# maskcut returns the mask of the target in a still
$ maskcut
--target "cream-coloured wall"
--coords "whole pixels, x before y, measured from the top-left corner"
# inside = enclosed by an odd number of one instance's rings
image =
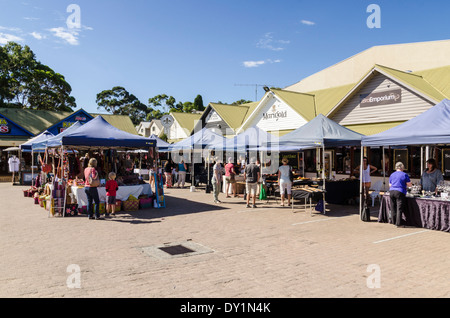
[[[450,65],[450,40],[443,40],[439,41],[435,41],[411,43],[377,46],[368,49],[336,64],[309,76],[296,83],[284,89],[299,92],[308,92],[355,83],[359,81],[365,74],[370,69],[376,64],[378,64],[404,71],[419,71],[443,66]]]

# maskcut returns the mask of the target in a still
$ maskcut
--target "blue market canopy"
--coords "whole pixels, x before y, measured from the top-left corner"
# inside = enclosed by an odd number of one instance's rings
[[[362,142],[362,146],[390,146],[413,145],[449,144],[450,144],[450,100],[445,99],[425,112],[393,128],[387,130],[378,134],[363,137]]]
[[[156,146],[156,141],[142,136],[132,134],[121,130],[111,125],[102,116],[98,116],[75,130],[70,132],[62,137],[62,145],[67,146],[73,146],[79,148],[90,148],[94,147],[101,148],[111,148],[134,149],[154,147]]]
[[[185,139],[169,146],[169,150],[177,150],[199,148],[199,149],[208,148],[216,148],[223,147],[223,143],[225,142],[225,138],[218,134],[207,128],[203,128],[203,129],[197,132]]]
[[[62,137],[74,131],[82,126],[83,125],[79,122],[75,122],[75,123],[57,135],[41,141],[32,143],[32,149],[34,152],[42,150],[45,150],[46,148],[59,147],[62,145]]]
[[[37,143],[45,141],[49,139],[50,138],[54,137],[54,134],[53,134],[47,130],[42,133],[32,138],[19,146],[21,151],[26,152],[31,152],[33,143]]]
[[[278,137],[270,133],[263,130],[256,126],[254,126],[247,129],[242,133],[237,135],[230,139],[227,139],[225,143],[225,149],[228,151],[235,151],[258,150],[261,148],[262,151],[264,145],[271,144],[277,144],[279,139]]]
[[[152,135],[148,138],[155,140],[156,142],[156,147],[157,147],[159,151],[163,151],[168,150],[168,149],[171,144],[163,140],[155,135]]]
[[[360,146],[363,135],[353,131],[337,123],[321,114],[319,115],[306,124],[295,130],[279,138],[278,144],[270,143],[268,144],[272,150],[276,150],[278,146],[280,150],[293,150],[291,151],[321,147],[357,146]]]

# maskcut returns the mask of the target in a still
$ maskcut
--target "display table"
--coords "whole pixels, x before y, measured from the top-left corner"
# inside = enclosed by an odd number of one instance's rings
[[[150,184],[140,184],[142,185],[126,186],[119,186],[119,190],[117,191],[116,200],[126,201],[130,195],[132,195],[137,198],[142,194],[152,195],[152,190]],[[74,195],[77,201],[78,207],[80,208],[87,205],[87,198],[84,187],[71,186],[71,191]],[[97,187],[98,190],[100,201],[106,202],[106,191],[105,187]]]
[[[355,179],[353,180],[343,180],[331,181],[327,180],[325,184],[326,196],[326,202],[332,204],[347,204],[348,200],[359,196],[360,184],[359,180]],[[322,182],[318,183],[321,184]]]
[[[406,202],[405,212],[402,218],[402,225],[426,228],[429,229],[450,232],[450,201],[437,198],[428,198],[408,197],[407,195]],[[389,195],[385,194],[382,198],[378,218],[378,222],[383,223],[393,223],[391,217],[391,204]]]

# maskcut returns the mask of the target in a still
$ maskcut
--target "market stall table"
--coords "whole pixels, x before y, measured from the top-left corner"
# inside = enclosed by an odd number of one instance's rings
[[[119,190],[117,192],[116,199],[118,200],[125,201],[132,195],[137,198],[143,194],[151,196],[152,194],[152,190],[150,184],[146,184],[125,186],[119,186]],[[84,187],[72,186],[71,191],[74,195],[77,201],[78,207],[81,208],[84,206],[87,206],[87,198]],[[98,190],[100,201],[106,202],[106,191],[105,187],[98,187]]]
[[[312,211],[312,201],[317,201],[324,198],[323,197],[324,191],[318,188],[306,186],[307,187],[295,187],[291,189],[292,207],[293,210],[294,208],[295,203],[294,205],[295,200],[304,200],[304,211],[306,211],[308,202],[309,202],[309,208],[311,213]],[[275,192],[275,197],[280,197],[280,192],[278,188]]]
[[[326,180],[325,188],[326,190],[326,202],[332,204],[347,204],[349,199],[359,196],[359,190],[360,185],[358,179],[352,179],[350,180],[338,180],[334,181],[330,180]],[[322,183],[320,181],[319,185]]]
[[[414,197],[408,195],[406,199],[406,206],[404,214],[402,217],[402,225],[426,228],[429,229],[450,232],[450,201],[437,198],[428,198]],[[391,204],[389,194],[385,194],[382,198],[378,218],[378,222],[383,223],[393,223],[391,216]]]

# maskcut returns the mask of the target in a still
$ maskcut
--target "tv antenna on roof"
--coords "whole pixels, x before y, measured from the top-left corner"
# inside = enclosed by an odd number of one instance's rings
[[[265,84],[264,85],[260,84],[236,84],[233,86],[251,86],[255,87],[255,101],[258,101],[258,96],[257,98],[258,92],[258,87],[264,87],[264,90],[267,92],[269,89],[269,87],[273,87],[273,85],[269,85]]]

